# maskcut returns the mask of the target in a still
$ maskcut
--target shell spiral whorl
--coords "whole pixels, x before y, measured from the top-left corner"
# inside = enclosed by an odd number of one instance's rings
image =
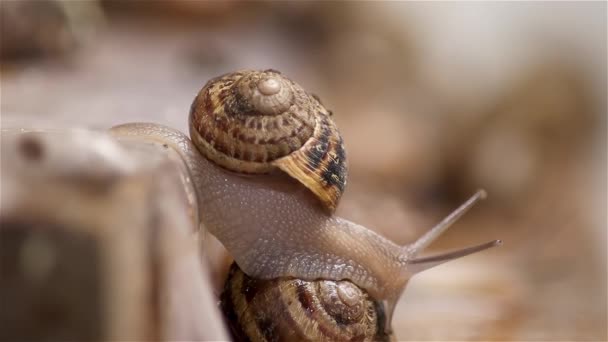
[[[311,190],[331,212],[335,209],[346,185],[346,158],[342,140],[335,124],[330,117],[330,112],[300,86],[274,70],[261,71],[242,71],[223,75],[208,82],[198,94],[192,104],[190,114],[190,132],[192,140],[204,156],[225,169],[250,174],[268,173],[277,168],[287,173]]]
[[[233,265],[226,283],[221,303],[234,337],[238,340],[265,341],[284,341],[299,340],[318,341],[322,340],[335,341],[367,341],[388,340],[383,331],[385,317],[380,303],[372,300],[367,293],[348,281],[332,281],[324,280],[308,281],[287,278],[268,280],[253,279],[244,274],[237,266]]]

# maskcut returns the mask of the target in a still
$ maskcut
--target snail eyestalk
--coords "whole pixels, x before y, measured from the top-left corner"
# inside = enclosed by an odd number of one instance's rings
[[[501,240],[494,240],[488,242],[454,251],[432,256],[417,258],[408,261],[408,272],[415,274],[442,264],[448,261],[456,259],[481,251],[503,244]]]
[[[414,257],[424,250],[443,233],[455,222],[480,200],[485,199],[487,195],[484,189],[480,189],[470,198],[458,208],[446,217],[438,224],[432,228],[416,241],[412,244],[405,247],[410,255]]]
[[[402,261],[405,267],[405,280],[400,291],[393,293],[394,297],[383,302],[387,316],[385,331],[390,333],[392,329],[391,325],[392,319],[396,305],[409,279],[416,274],[446,262],[503,244],[501,240],[495,240],[462,249],[428,257],[416,257],[423,251],[455,222],[480,200],[485,199],[487,195],[485,190],[480,189],[464,203],[445,218],[439,223],[428,231],[411,245],[402,246]]]
[[[416,257],[425,249],[465,213],[480,200],[485,199],[487,195],[485,190],[480,189],[464,203],[450,214],[438,224],[432,228],[416,241],[412,244],[403,247],[407,265],[407,273],[411,275],[421,272],[448,261],[452,260],[490,248],[501,245],[502,240],[494,240],[482,244],[461,249],[433,256],[423,257]]]
[[[502,240],[494,240],[488,242],[462,249],[428,257],[424,257],[409,259],[407,261],[407,268],[408,280],[413,275],[442,264],[448,261],[456,259],[500,245],[502,244]],[[383,302],[387,316],[387,320],[384,328],[387,333],[392,333],[392,319],[396,305],[405,287],[406,281],[401,291],[397,294],[395,298],[390,299]],[[479,192],[453,213],[462,212],[462,208],[465,212],[473,203],[470,201],[475,201],[480,192]],[[442,223],[446,222],[445,219]],[[452,214],[448,218],[453,216]]]

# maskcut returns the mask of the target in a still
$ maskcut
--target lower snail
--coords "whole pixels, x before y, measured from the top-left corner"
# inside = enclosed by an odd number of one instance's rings
[[[276,70],[234,72],[210,80],[197,95],[192,104],[189,117],[190,139],[178,131],[161,125],[146,123],[125,124],[112,128],[112,133],[118,137],[133,136],[153,141],[176,150],[184,159],[197,192],[200,219],[205,228],[219,239],[245,274],[253,279],[264,280],[287,278],[309,281],[323,280],[336,281],[347,280],[381,304],[386,315],[384,331],[389,333],[393,310],[407,283],[414,274],[444,262],[498,245],[498,240],[437,256],[419,257],[420,253],[486,193],[480,190],[460,207],[412,244],[400,246],[367,228],[334,215],[334,211],[345,188],[347,180],[346,155],[342,139],[329,111],[312,95]]]
[[[290,278],[281,278],[266,280],[255,279],[248,276],[233,263],[221,299],[221,307],[233,337],[237,341],[389,341],[390,337],[384,330],[386,316],[381,303],[372,299],[366,292],[349,281],[316,280],[312,281]]]

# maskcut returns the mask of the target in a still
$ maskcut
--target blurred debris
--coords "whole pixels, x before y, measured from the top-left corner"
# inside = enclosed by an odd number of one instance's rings
[[[89,1],[83,2],[71,1],[47,0],[27,1],[1,1],[0,6],[0,28],[2,43],[0,47],[0,61],[17,61],[25,59],[31,59],[66,56],[70,53],[91,34],[95,26],[101,22],[103,15],[96,1]]]

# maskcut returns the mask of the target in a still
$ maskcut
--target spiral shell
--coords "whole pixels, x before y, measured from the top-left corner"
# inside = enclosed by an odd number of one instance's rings
[[[347,175],[346,158],[342,139],[334,122],[330,117],[330,112],[313,96],[277,71],[268,70],[264,71],[243,71],[227,74],[211,80],[200,91],[192,104],[190,114],[190,134],[193,141],[203,155],[220,166],[233,171],[253,174],[268,173],[278,168],[297,180],[313,192],[330,211],[334,211],[345,187]]]
[[[369,341],[388,340],[388,336],[383,333],[385,315],[379,302],[372,301],[367,293],[348,281],[330,281],[326,280],[306,281],[295,279],[286,279],[261,280],[250,278],[245,274],[233,263],[221,299],[221,305],[229,326],[236,340],[269,341]]]

